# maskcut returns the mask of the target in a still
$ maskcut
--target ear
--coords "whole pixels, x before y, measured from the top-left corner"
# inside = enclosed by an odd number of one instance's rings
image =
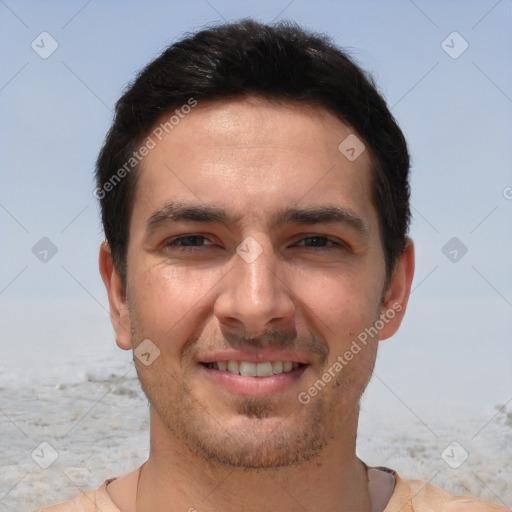
[[[385,294],[382,306],[381,315],[381,319],[383,319],[384,326],[380,331],[379,340],[387,339],[396,333],[403,319],[408,301],[414,272],[414,246],[412,240],[408,238],[403,252],[396,263],[391,280]]]
[[[122,280],[115,267],[112,256],[110,247],[107,242],[103,242],[100,247],[99,262],[100,273],[108,294],[111,321],[116,335],[116,342],[119,347],[125,350],[131,350],[131,324],[128,306],[126,299],[126,292],[122,284]]]

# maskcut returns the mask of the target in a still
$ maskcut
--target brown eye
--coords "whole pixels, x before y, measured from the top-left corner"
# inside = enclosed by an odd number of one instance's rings
[[[212,245],[207,239],[207,238],[201,235],[185,235],[187,236],[182,236],[170,241],[166,244],[166,247],[200,247],[206,245]],[[201,243],[205,241],[209,242],[207,244]]]
[[[305,237],[299,241],[296,245],[300,245],[308,247],[315,247],[324,248],[336,246],[340,246],[341,245],[333,241],[324,236],[308,236],[310,237]]]

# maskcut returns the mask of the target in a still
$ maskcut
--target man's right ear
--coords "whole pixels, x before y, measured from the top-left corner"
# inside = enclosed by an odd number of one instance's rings
[[[107,291],[109,301],[111,322],[115,332],[117,345],[122,349],[127,350],[131,350],[131,324],[126,296],[126,291],[123,286],[122,280],[114,265],[111,249],[107,242],[103,242],[100,247],[99,260],[99,267],[101,276]]]

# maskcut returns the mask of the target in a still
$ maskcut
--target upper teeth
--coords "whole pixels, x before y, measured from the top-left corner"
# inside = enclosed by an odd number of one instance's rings
[[[209,363],[207,365],[208,368],[222,371],[228,371],[234,374],[239,374],[245,376],[256,376],[260,377],[269,376],[291,371],[291,370],[299,367],[299,363],[288,361],[279,361],[271,362],[269,361],[257,363],[242,361],[229,360]]]

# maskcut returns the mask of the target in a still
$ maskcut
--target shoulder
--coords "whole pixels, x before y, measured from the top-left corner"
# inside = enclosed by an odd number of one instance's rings
[[[384,512],[394,512],[400,510],[404,511],[426,512],[510,512],[510,509],[500,505],[479,499],[466,496],[454,496],[434,485],[422,481],[402,479],[395,472],[396,483],[395,490]]]
[[[120,512],[118,508],[113,504],[106,490],[107,481],[102,484],[98,489],[81,493],[72,500],[44,508],[38,509],[33,512]]]

